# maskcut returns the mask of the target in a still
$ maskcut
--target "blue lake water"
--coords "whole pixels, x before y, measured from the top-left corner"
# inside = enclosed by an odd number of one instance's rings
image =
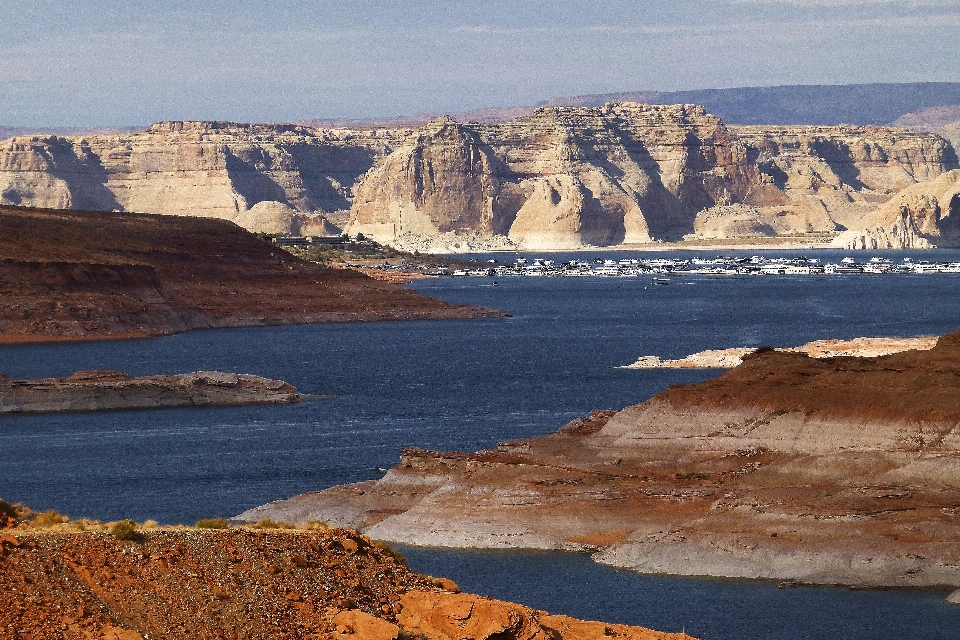
[[[596,408],[618,408],[644,400],[669,384],[699,381],[716,372],[616,369],[644,354],[676,358],[702,349],[741,346],[793,346],[813,339],[941,334],[960,328],[960,274],[864,276],[680,277],[668,286],[651,286],[648,278],[504,278],[431,279],[415,282],[416,289],[453,302],[483,305],[512,313],[511,318],[489,320],[322,325],[202,331],[156,339],[0,347],[0,371],[19,378],[61,376],[86,368],[119,369],[135,375],[212,369],[252,373],[285,380],[316,396],[300,405],[0,417],[0,497],[76,516],[186,522],[217,515],[230,516],[265,502],[346,482],[375,478],[396,462],[403,446],[474,451],[502,440],[546,433]],[[859,592],[819,589],[779,590],[762,583],[668,579],[664,583],[590,564],[587,558],[549,554],[467,554],[424,550],[409,554],[414,568],[450,576],[469,588],[559,612],[700,633],[706,638],[821,638],[862,607],[862,620],[882,631],[892,598],[930,624],[903,618],[913,638],[960,638],[960,608],[941,604],[943,593]],[[581,573],[601,590],[617,590],[619,605],[575,593]],[[669,618],[647,619],[640,602],[671,600]],[[855,625],[844,632],[847,638],[900,637],[891,631],[870,634]],[[941,252],[909,255],[923,259],[960,260],[960,252]],[[493,568],[504,561],[523,575],[498,577]],[[750,630],[735,625],[745,614],[751,621]],[[488,581],[471,587],[471,575]]]

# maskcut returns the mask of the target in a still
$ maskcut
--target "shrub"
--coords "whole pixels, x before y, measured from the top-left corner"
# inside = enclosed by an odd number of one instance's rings
[[[259,529],[297,529],[296,525],[288,522],[280,521],[275,521],[269,518],[265,518],[254,524],[253,527]]]
[[[331,528],[330,525],[325,522],[318,520],[310,520],[302,527],[307,530],[327,530]]]
[[[388,543],[383,541],[373,541],[374,546],[378,548],[381,552],[397,561],[400,565],[406,566],[406,558],[402,553],[390,547]]]
[[[18,517],[19,511],[16,505],[11,504],[1,499],[0,500],[0,515],[4,515],[10,518],[17,519]]]
[[[115,523],[110,527],[109,532],[115,537],[121,540],[135,541],[141,539],[142,535],[138,529],[138,524],[134,521],[129,519],[125,519]]]
[[[208,529],[229,529],[231,525],[225,518],[205,518],[197,521],[195,525],[197,528]]]
[[[68,517],[61,514],[54,510],[49,510],[44,512],[33,514],[28,520],[31,525],[36,527],[43,528],[49,527],[70,521]]]

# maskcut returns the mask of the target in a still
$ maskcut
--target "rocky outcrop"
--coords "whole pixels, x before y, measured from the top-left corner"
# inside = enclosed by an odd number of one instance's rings
[[[415,574],[391,554],[355,532],[342,530],[308,531],[205,530],[155,527],[135,531],[125,541],[101,531],[11,531],[0,534],[0,625],[5,637],[42,640],[68,637],[113,640],[143,640],[147,638],[187,638],[204,640],[224,637],[392,640],[421,636],[433,640],[491,639],[514,640],[590,640],[614,636],[636,640],[693,640],[683,634],[668,634],[622,625],[585,622],[483,597],[445,591],[436,583],[452,583]]]
[[[142,212],[224,218],[255,232],[297,234],[305,227],[318,227],[340,233],[325,222],[325,213],[348,209],[355,181],[373,165],[374,159],[386,153],[405,130],[317,130],[291,125],[249,125],[219,122],[163,122],[139,132],[79,137],[35,136],[13,138],[0,145],[0,204],[71,209]]]
[[[833,240],[832,245],[854,250],[889,249],[926,249],[938,247],[944,248],[960,246],[960,171],[955,170],[943,174],[934,179],[906,188],[861,221],[857,227],[843,233]]]
[[[139,214],[84,212],[0,207],[0,343],[172,334],[197,328],[369,320],[477,317],[494,313],[473,308],[450,305],[389,283],[379,282],[351,270],[327,268],[299,259],[228,222],[220,220]]]
[[[432,591],[413,591],[402,595],[400,602],[403,608],[397,617],[399,625],[409,633],[419,634],[430,640],[493,639],[516,640],[596,640],[614,637],[630,640],[684,640],[690,637],[683,634],[668,634],[631,626],[581,621],[570,617],[553,615],[518,605],[474,595]]]
[[[817,340],[792,348],[781,349],[781,351],[803,353],[811,357],[820,358],[842,356],[865,357],[875,357],[910,350],[928,350],[934,347],[937,341],[936,337],[919,337],[915,338],[857,338],[850,340]],[[688,369],[729,369],[742,364],[744,356],[754,352],[755,348],[730,348],[728,349],[706,350],[678,359],[662,359],[657,356],[642,356],[632,364],[621,367],[627,369],[646,369],[665,368]]]
[[[303,399],[293,386],[284,382],[251,375],[206,371],[178,375],[131,377],[122,372],[97,370],[78,372],[66,378],[31,380],[14,380],[0,374],[0,413],[20,413],[109,410],[120,409],[291,403]]]
[[[846,357],[812,358],[804,354],[763,349],[744,357],[743,364],[715,379],[692,385],[677,385],[643,403],[618,411],[594,412],[551,435],[503,443],[497,449],[473,454],[404,450],[400,463],[379,480],[329,489],[262,506],[240,516],[248,520],[276,516],[298,521],[320,518],[360,528],[376,538],[434,546],[592,550],[596,560],[645,572],[781,579],[810,583],[873,586],[960,586],[960,393],[960,332],[940,338],[934,348],[868,358]]]

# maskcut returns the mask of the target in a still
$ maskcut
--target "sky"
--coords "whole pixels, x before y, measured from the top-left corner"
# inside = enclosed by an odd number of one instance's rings
[[[935,81],[960,81],[960,0],[490,0],[455,2],[442,0],[163,0],[0,0],[0,125],[66,127],[133,126],[164,120],[206,119],[267,122],[336,118],[362,118],[461,111],[474,108],[533,104],[554,97],[610,92],[814,84]]]

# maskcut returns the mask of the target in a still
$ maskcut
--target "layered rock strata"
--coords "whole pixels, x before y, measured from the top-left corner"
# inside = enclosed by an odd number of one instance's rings
[[[960,247],[960,170],[954,170],[943,174],[934,179],[905,188],[894,197],[859,222],[857,228],[846,231],[832,241],[833,246],[855,250],[892,249],[920,249]]]
[[[798,235],[821,241],[850,226],[901,189],[959,166],[951,144],[935,135],[872,127],[728,127],[701,107],[690,105],[657,106],[610,102],[599,108],[546,107],[506,124],[463,124],[444,117],[422,128],[375,166],[357,187],[347,230],[410,249],[457,250],[458,235],[482,236],[502,245],[504,238],[525,249],[568,249],[676,240]]]
[[[781,349],[781,351],[803,353],[811,357],[820,358],[841,356],[874,357],[910,350],[929,350],[937,343],[937,337],[897,338],[870,338],[863,337],[850,340],[817,340],[792,348]],[[754,352],[756,348],[730,348],[703,351],[678,359],[662,359],[657,356],[642,356],[632,364],[621,367],[627,369],[646,369],[665,368],[688,369],[729,369],[742,364],[744,356]]]
[[[19,413],[108,410],[113,409],[156,408],[217,405],[276,404],[298,402],[303,398],[291,384],[251,375],[206,371],[175,375],[131,377],[123,372],[95,370],[78,372],[65,378],[30,380],[14,380],[0,373],[0,413]]]
[[[937,134],[950,141],[954,148],[960,148],[960,103],[942,106],[925,108],[903,115],[892,122],[890,126],[905,128],[912,131],[929,132]]]
[[[293,125],[250,125],[220,122],[162,122],[144,131],[79,137],[41,136],[16,137],[0,144],[0,204],[66,209],[142,212],[224,218],[255,232],[312,235],[339,233],[340,229],[328,222],[324,214],[349,209],[354,182],[380,157],[391,149],[395,139],[405,136],[405,130],[316,130]]]
[[[242,518],[280,517],[297,521],[320,518],[357,527],[378,538],[423,545],[461,547],[593,550],[598,561],[644,572],[779,579],[810,583],[913,587],[960,584],[960,332],[943,337],[928,351],[908,351],[875,358],[836,357],[820,359],[766,348],[744,358],[743,364],[714,380],[676,387],[623,411],[598,411],[547,436],[504,443],[496,450],[467,454],[405,449],[399,464],[381,480],[333,488],[273,503],[242,514]]]
[[[393,284],[379,282],[351,270],[327,268],[299,259],[228,222],[220,220],[139,214],[86,212],[0,207],[0,343],[161,335],[201,328],[368,320],[461,318],[500,315],[487,310],[451,305]]]
[[[0,533],[0,630],[5,638],[99,638],[110,640],[249,638],[394,640],[413,637],[447,640],[499,638],[503,640],[589,640],[612,637],[634,640],[693,640],[686,636],[621,625],[585,622],[483,597],[458,593],[452,582],[416,574],[361,535],[345,530],[276,532],[221,530],[144,530],[126,541],[105,533],[23,532]]]
[[[318,129],[294,125],[247,125],[219,122],[163,122],[145,131],[80,137],[22,136],[0,143],[0,204],[62,208],[139,211],[225,218],[256,232],[312,235],[338,233],[343,228],[410,251],[457,252],[515,248],[555,250],[679,240],[795,236],[819,243],[845,229],[860,228],[859,220],[901,189],[960,166],[951,144],[934,134],[879,127],[728,127],[700,106],[609,103],[601,107],[544,107],[509,122],[461,123],[444,116],[419,128]]]

